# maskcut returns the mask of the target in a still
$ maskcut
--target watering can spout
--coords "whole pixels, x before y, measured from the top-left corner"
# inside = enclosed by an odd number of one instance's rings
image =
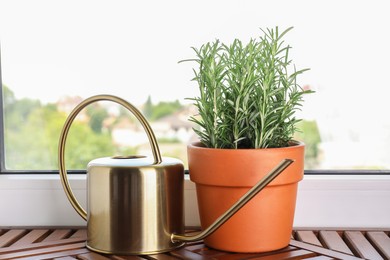
[[[269,173],[265,176],[254,186],[246,193],[229,209],[212,223],[211,225],[201,232],[194,235],[188,235],[172,234],[171,239],[173,243],[180,242],[193,242],[201,240],[213,233],[215,231],[235,214],[239,210],[256,195],[264,188],[282,172],[291,164],[295,161],[294,160],[288,159],[284,159]]]

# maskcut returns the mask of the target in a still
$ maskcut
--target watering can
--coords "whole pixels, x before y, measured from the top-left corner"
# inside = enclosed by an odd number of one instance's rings
[[[195,234],[185,234],[184,225],[184,166],[180,160],[161,156],[156,138],[148,122],[136,108],[125,100],[115,96],[107,95],[97,95],[82,101],[70,114],[64,124],[59,141],[59,170],[62,184],[69,201],[80,216],[87,221],[87,248],[100,253],[110,254],[133,255],[155,254],[170,251],[183,245],[188,242],[201,240],[215,231],[294,161],[288,159],[284,160],[268,174],[264,177],[228,210],[211,225],[199,233]],[[75,197],[68,181],[64,156],[67,136],[72,123],[80,111],[88,105],[98,101],[110,101],[120,104],[132,112],[142,125],[148,137],[151,146],[152,156],[135,155],[131,156],[117,156],[95,159],[90,162],[87,167],[87,211],[81,206]]]

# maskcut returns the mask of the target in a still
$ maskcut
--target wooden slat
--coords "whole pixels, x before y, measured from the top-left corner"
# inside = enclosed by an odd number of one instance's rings
[[[353,255],[352,251],[349,248],[337,231],[320,231],[319,234],[319,238],[323,245],[327,248],[337,251]]]
[[[16,246],[12,246],[0,248],[0,260],[2,256],[2,255],[7,254],[24,251],[33,250],[38,249],[51,247],[65,245],[79,243],[85,243],[85,239],[81,238],[69,238],[71,239],[67,239],[56,241],[43,242],[30,244],[22,247]]]
[[[246,253],[248,254],[240,253],[229,253],[225,252],[225,253],[226,254],[213,257],[213,259],[224,260],[235,260],[252,259],[255,257],[265,257],[271,255],[277,256],[282,253],[289,252],[296,250],[300,249],[299,248],[291,246],[287,246],[287,247],[280,249],[280,250],[262,253]]]
[[[171,252],[171,255],[175,256],[181,259],[185,259],[200,260],[207,260],[211,259],[209,257],[198,254],[185,249],[186,248],[180,248],[182,249],[175,250]]]
[[[50,257],[52,258],[60,256],[67,256],[67,254],[55,254],[55,256],[53,253],[64,251],[83,249],[87,250],[84,252],[89,252],[85,247],[85,243],[83,241],[82,243],[66,244],[66,245],[47,247],[40,248],[20,251],[11,252],[9,253],[0,255],[0,259],[11,259],[20,258],[26,256],[32,257],[33,255],[37,260],[36,256],[41,256],[38,258],[45,259],[40,257],[42,256],[40,255],[51,254],[54,256]]]
[[[195,252],[202,250],[204,250],[205,246],[203,243],[197,243],[199,244],[187,245],[185,246],[186,250],[192,251]]]
[[[226,255],[228,253],[226,252],[220,251],[210,248],[206,247],[203,243],[202,245],[198,245],[199,248],[195,250],[193,246],[192,249],[186,247],[185,249],[201,255],[206,256],[211,256],[214,258],[222,255]]]
[[[104,256],[93,252],[89,252],[87,253],[82,254],[78,255],[77,254],[77,258],[81,260],[109,260],[110,258]]]
[[[249,259],[258,260],[272,260],[291,259],[302,259],[317,256],[315,255],[318,255],[313,252],[301,249],[299,250],[294,250],[286,252],[279,253],[275,253],[271,255],[257,257],[251,258]]]
[[[12,246],[17,246],[22,247],[22,246],[31,244],[35,242],[40,241],[49,233],[49,230],[45,229],[34,229],[36,230],[32,230],[14,243],[13,242]]]
[[[28,231],[24,229],[13,229],[4,233],[0,238],[0,247],[4,247],[12,245],[12,244],[25,235]]]
[[[55,241],[60,240],[66,238],[67,238],[71,235],[73,231],[70,229],[56,229],[47,236],[42,242]]]
[[[55,252],[43,254],[39,254],[39,255],[25,257],[17,258],[17,260],[38,260],[36,259],[43,260],[50,260],[61,257],[66,256],[76,256],[85,253],[89,252],[87,248],[81,248],[83,249],[68,250]],[[75,257],[76,259],[78,258],[76,257]]]
[[[303,249],[318,253],[320,255],[331,257],[338,259],[349,260],[353,260],[362,259],[357,257],[343,253],[335,251],[334,251],[310,244],[305,243],[300,241],[292,240],[290,241],[290,245]]]
[[[368,239],[374,246],[385,259],[390,259],[390,240],[389,236],[387,236],[385,232],[367,232],[367,237]]]
[[[70,238],[82,238],[86,239],[87,237],[87,230],[85,229],[80,229],[76,231]]]
[[[147,257],[148,260],[177,260],[178,258],[173,256],[168,253],[163,254],[149,255]]]
[[[325,256],[315,256],[317,257],[304,258],[307,260],[333,260],[336,258],[332,258]]]
[[[372,259],[379,260],[383,259],[381,256],[370,243],[364,236],[361,231],[346,231],[345,233],[344,231],[344,236],[347,243],[350,247],[354,254],[367,259]]]
[[[115,255],[110,257],[112,258],[110,259],[117,260],[141,260],[141,259],[143,260],[148,259],[140,256],[121,256]]]
[[[312,244],[318,246],[322,246],[321,242],[319,240],[313,231],[297,231],[296,234],[296,239],[298,239],[300,241]]]

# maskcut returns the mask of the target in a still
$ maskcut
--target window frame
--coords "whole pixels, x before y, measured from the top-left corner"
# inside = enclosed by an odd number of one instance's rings
[[[1,57],[1,44],[0,47],[0,113],[1,111],[0,116],[0,174],[4,172],[5,172],[5,153],[4,134],[4,121],[3,116],[4,118],[3,99],[3,91],[2,76]]]

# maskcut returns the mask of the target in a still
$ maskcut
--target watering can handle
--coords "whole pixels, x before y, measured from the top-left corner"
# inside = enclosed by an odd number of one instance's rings
[[[64,157],[65,153],[65,146],[68,133],[72,123],[80,111],[87,106],[95,102],[100,101],[111,101],[119,104],[128,109],[139,121],[145,130],[149,140],[151,146],[154,159],[154,164],[158,164],[162,162],[161,156],[157,141],[155,136],[149,124],[139,110],[131,104],[123,99],[115,96],[109,95],[96,95],[84,100],[80,104],[75,107],[66,120],[60,135],[58,152],[59,166],[59,171],[63,187],[68,198],[74,208],[77,212],[83,219],[87,220],[87,214],[75,197],[70,186],[67,176],[67,172],[65,166],[65,161]]]

